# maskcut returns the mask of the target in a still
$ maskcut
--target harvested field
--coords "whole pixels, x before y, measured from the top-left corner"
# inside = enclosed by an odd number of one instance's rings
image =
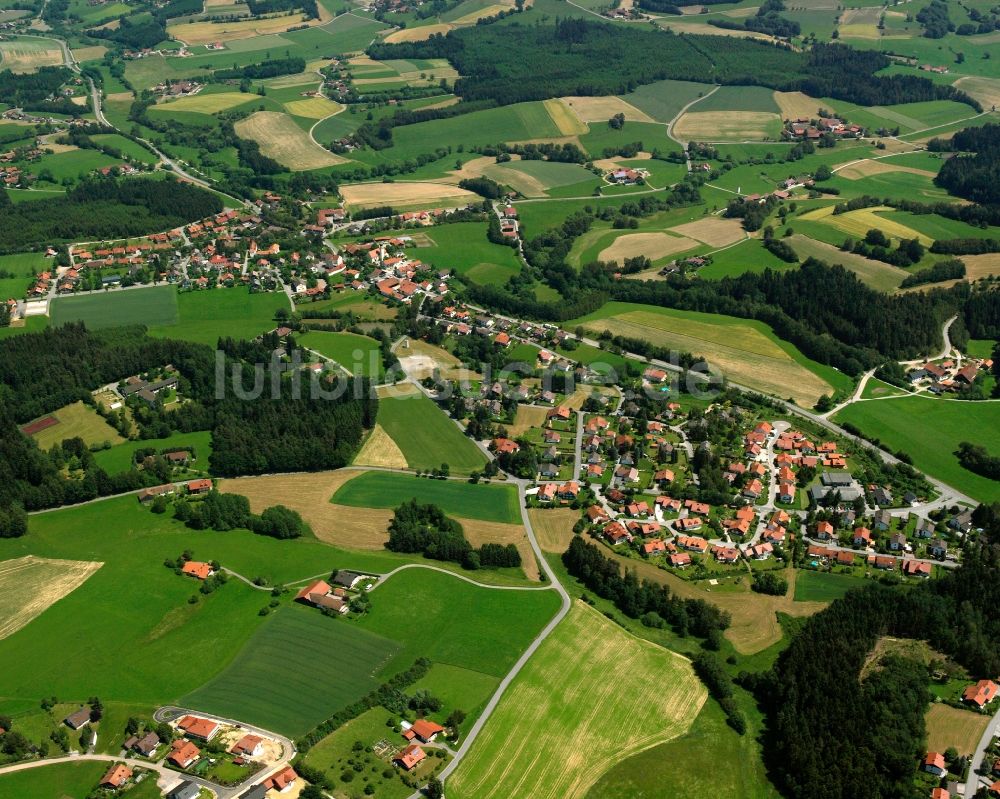
[[[779,107],[783,119],[797,119],[802,118],[811,119],[818,116],[818,110],[821,105],[829,109],[829,104],[811,97],[801,92],[786,92],[774,91],[774,98]]]
[[[900,239],[909,239],[916,238],[925,246],[930,246],[932,239],[890,218],[877,214],[876,212],[893,212],[889,206],[879,206],[857,210],[835,215],[833,213],[834,206],[827,206],[802,214],[801,219],[808,221],[821,221],[857,239],[863,239],[870,229],[879,229],[888,236]]]
[[[383,205],[390,205],[395,207],[419,204],[423,203],[429,206],[452,205],[456,206],[464,205],[478,197],[473,193],[449,184],[425,182],[406,182],[353,184],[340,186],[340,190],[346,205],[355,208],[373,207]]]
[[[165,102],[154,105],[151,110],[169,113],[179,111],[209,114],[228,110],[254,101],[256,96],[248,93],[232,92],[224,92],[207,94],[201,92],[195,95]]]
[[[961,78],[954,83],[955,88],[964,91],[982,104],[985,109],[1000,105],[1000,78],[974,77],[969,76]]]
[[[501,4],[494,4],[472,12],[458,18],[452,22],[456,25],[473,25],[479,20],[494,16],[502,12],[509,10],[512,6]]]
[[[289,102],[284,104],[285,111],[296,116],[319,120],[330,116],[343,110],[344,106],[325,98],[318,97]]]
[[[497,799],[516,795],[536,799],[574,799],[582,796],[610,766],[627,756],[685,733],[708,695],[685,658],[631,635],[579,601],[511,684],[492,717],[449,782],[449,795],[457,799]],[[657,690],[649,691],[644,680],[608,679],[614,674],[655,675]]]
[[[720,217],[710,216],[702,219],[671,227],[671,231],[703,243],[713,247],[724,247],[746,238],[746,234],[739,219],[727,219]]]
[[[9,69],[15,73],[25,73],[32,72],[43,66],[58,66],[63,64],[62,50],[54,42],[46,40],[22,39],[17,39],[6,41],[0,41],[0,69]]]
[[[672,132],[676,138],[688,141],[733,141],[775,139],[780,129],[781,120],[778,114],[755,111],[699,111],[684,113],[674,126]]]
[[[943,752],[950,747],[954,747],[960,755],[968,756],[974,753],[982,734],[989,722],[989,717],[935,702],[924,715],[927,731],[927,750],[932,751]]]
[[[521,436],[529,429],[533,427],[542,427],[546,421],[547,408],[540,406],[536,406],[520,404],[519,403],[513,424],[506,425],[507,436],[513,438]]]
[[[422,110],[428,110],[444,108],[456,104],[460,101],[458,97],[453,96],[436,103],[424,106],[422,106]],[[490,159],[488,160],[495,161],[495,159]]]
[[[845,9],[840,15],[838,29],[841,37],[848,37],[870,39],[877,39],[881,35],[878,26],[883,9],[880,5],[865,8]]]
[[[510,524],[458,518],[458,522],[462,525],[465,537],[474,547],[478,548],[487,543],[494,543],[504,545],[511,544],[515,545],[521,557],[523,570],[528,579],[534,581],[539,581],[539,568],[525,530],[521,524]]]
[[[456,27],[449,23],[439,23],[419,27],[407,28],[393,32],[385,38],[385,42],[390,44],[408,42],[423,41],[428,39],[435,34],[445,34]]]
[[[406,374],[419,380],[432,375],[437,369],[446,380],[481,380],[483,375],[465,368],[460,360],[446,350],[418,339],[407,339],[406,346],[398,346],[395,352]]]
[[[6,638],[25,626],[50,606],[76,589],[104,564],[100,562],[46,559],[30,555],[0,562],[0,639]]]
[[[625,115],[626,121],[647,122],[656,122],[644,112],[619,97],[612,96],[590,97],[580,97],[574,96],[562,98],[562,102],[584,123],[595,122],[604,123],[616,114],[621,113]]]
[[[217,41],[224,42],[252,38],[269,34],[282,33],[292,28],[304,25],[311,26],[322,24],[323,20],[309,20],[302,14],[294,14],[267,18],[220,22],[193,22],[167,26],[167,31],[172,37],[189,45],[207,44]]]
[[[870,259],[850,252],[845,252],[832,245],[797,234],[787,240],[800,258],[814,257],[829,264],[839,264],[856,273],[862,281],[876,290],[889,292],[897,289],[909,273],[902,269],[874,259]]]
[[[345,163],[349,160],[324,149],[310,139],[307,133],[300,128],[287,114],[275,112],[259,111],[237,122],[234,127],[237,134],[243,138],[254,140],[258,143],[263,154],[283,164],[293,171],[313,170]]]
[[[537,540],[541,549],[545,552],[560,554],[566,551],[574,535],[573,527],[580,517],[579,512],[569,508],[549,509],[541,509],[533,508],[528,510],[528,515]]]
[[[962,260],[966,265],[966,279],[973,281],[992,275],[1000,275],[1000,253],[989,253],[980,255],[962,256]]]
[[[562,99],[549,99],[544,101],[543,105],[562,135],[581,135],[589,132],[589,128]]]
[[[685,237],[673,236],[663,232],[640,233],[626,234],[615,239],[612,245],[601,251],[597,257],[602,261],[615,261],[622,265],[626,259],[644,255],[653,261],[699,246],[699,242]]]
[[[765,34],[743,29],[725,29],[702,23],[698,23],[678,21],[674,18],[660,19],[658,27],[671,30],[678,34],[687,33],[702,35],[728,36],[738,38],[750,38],[773,42],[773,38]]]
[[[382,427],[376,424],[372,431],[354,460],[355,465],[373,466],[404,469],[408,466],[405,457],[393,439],[386,433]]]
[[[479,156],[463,163],[462,168],[458,170],[452,170],[448,173],[448,177],[443,179],[448,182],[456,184],[462,180],[480,177],[486,174],[488,169],[496,166],[496,158],[489,156]],[[520,160],[520,156],[516,154],[512,156],[512,161]]]
[[[932,178],[937,174],[932,171],[913,167],[909,167],[895,163],[888,163],[884,160],[873,160],[868,159],[860,161],[851,161],[833,167],[833,171],[840,177],[851,180],[861,179],[875,175],[893,172],[900,172],[916,174]]]
[[[87,47],[75,48],[70,51],[77,62],[81,62],[91,60],[97,60],[102,59],[108,48],[101,46],[89,46]]]

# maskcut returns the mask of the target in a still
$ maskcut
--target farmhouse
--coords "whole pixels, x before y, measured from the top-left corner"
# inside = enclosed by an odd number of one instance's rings
[[[403,737],[410,741],[416,738],[425,743],[430,743],[434,741],[438,734],[443,733],[445,728],[435,723],[425,719],[418,719],[411,724],[403,733]]]
[[[999,691],[997,684],[991,680],[980,680],[975,684],[966,688],[963,692],[962,697],[963,701],[976,707],[981,709],[987,705],[995,699]]]
[[[220,725],[208,719],[187,715],[180,719],[177,723],[177,727],[189,735],[207,741],[211,740],[221,729]]]
[[[204,494],[210,492],[213,487],[212,480],[205,478],[190,481],[186,484],[186,488],[189,494],[196,495]]]
[[[342,588],[333,588],[326,582],[322,580],[317,580],[299,591],[295,597],[295,601],[311,604],[317,607],[324,608],[343,614],[349,610],[346,594]]]
[[[197,746],[183,738],[174,741],[171,747],[171,752],[166,759],[181,769],[186,769],[198,760],[201,753]]]
[[[117,764],[112,766],[100,781],[99,787],[116,790],[126,784],[132,778],[133,774],[132,770],[125,764]]]
[[[151,501],[159,496],[173,494],[175,491],[175,486],[171,483],[144,489],[138,492],[138,499],[141,503],[145,503]]]
[[[407,771],[411,770],[426,758],[426,754],[420,746],[415,744],[411,744],[400,751],[392,761]]]
[[[204,580],[211,576],[214,572],[209,563],[194,561],[186,561],[182,568],[182,573],[200,580]]]

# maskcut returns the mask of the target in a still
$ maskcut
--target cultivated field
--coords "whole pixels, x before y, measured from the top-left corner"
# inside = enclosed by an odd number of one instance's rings
[[[635,305],[611,303],[596,313],[567,324],[573,326],[580,324],[591,330],[647,340],[654,345],[691,353],[706,358],[710,364],[736,382],[780,396],[790,396],[805,406],[812,406],[819,397],[830,392],[831,386],[796,360],[773,336],[766,333],[767,328],[749,321],[713,315],[681,312]]]
[[[886,263],[841,250],[835,246],[797,234],[787,240],[801,260],[812,256],[829,264],[839,264],[852,271],[865,283],[875,289],[888,292],[895,290],[909,274],[904,270]]]
[[[0,561],[0,639],[6,638],[25,626],[53,604],[74,591],[102,566],[102,562],[49,559],[28,555],[17,559]]]
[[[296,607],[279,610],[258,629],[229,666],[205,684],[180,700],[182,705],[231,718],[236,718],[293,736],[303,734],[341,708],[360,698],[378,684],[376,676],[399,650],[400,643],[327,617],[316,610]],[[275,679],[274,666],[280,664],[308,664],[308,668],[284,668],[279,679]]]
[[[0,69],[8,69],[16,73],[25,73],[32,72],[43,66],[58,66],[63,64],[62,50],[51,40],[17,39],[8,41],[0,41]]]
[[[427,207],[464,205],[478,196],[471,192],[447,184],[427,182],[404,182],[382,183],[374,183],[343,185],[340,190],[346,205],[355,208],[364,208],[385,205],[399,207],[423,204]]]
[[[612,245],[600,252],[598,258],[603,261],[615,261],[622,265],[626,259],[638,256],[645,256],[655,261],[686,250],[699,246],[698,242],[688,238],[670,235],[663,232],[640,233],[624,234],[615,239]]]
[[[50,304],[51,324],[56,327],[72,321],[82,321],[91,329],[134,324],[159,325],[172,325],[178,322],[178,302],[175,289],[171,286],[160,286],[125,292],[101,293],[55,298]]]
[[[967,93],[977,100],[987,109],[1000,104],[1000,79],[994,78],[966,76],[959,79],[953,85],[957,88]]]
[[[256,141],[260,146],[262,153],[295,171],[318,169],[345,163],[349,160],[324,149],[312,141],[309,137],[287,114],[277,112],[259,111],[237,122],[234,127],[237,134],[243,138]]]
[[[285,110],[292,115],[317,120],[325,118],[343,110],[344,106],[331,100],[320,97],[316,97],[289,102],[284,104]]]
[[[170,113],[179,111],[209,114],[228,110],[260,99],[256,95],[248,93],[234,92],[205,93],[201,92],[195,95],[166,101],[153,106],[151,110],[159,112]]]
[[[886,173],[901,172],[920,175],[931,178],[935,177],[936,173],[932,171],[903,165],[896,163],[890,163],[884,160],[869,160],[853,161],[833,168],[837,176],[850,180],[855,180]]]
[[[354,465],[360,465],[404,469],[408,466],[405,457],[397,445],[381,426],[376,425],[355,458]]]
[[[458,521],[462,524],[465,537],[474,547],[478,548],[487,543],[494,543],[504,545],[511,544],[515,545],[521,557],[523,569],[529,580],[535,581],[539,580],[539,568],[525,530],[522,524],[511,524],[458,518]]]
[[[989,722],[989,717],[935,702],[928,710],[925,716],[927,731],[927,750],[932,751],[943,752],[950,747],[954,747],[961,755],[971,755],[976,749],[982,734]]]
[[[870,39],[877,39],[881,35],[878,26],[883,10],[879,5],[874,7],[846,9],[842,12],[839,21],[839,31],[841,37],[846,37]]]
[[[714,216],[704,218],[672,227],[671,231],[698,241],[713,247],[725,247],[747,237],[743,229],[741,223],[738,219],[726,219]]]
[[[36,432],[28,432],[41,449],[47,450],[63,440],[80,437],[87,445],[102,444],[107,441],[117,445],[125,440],[92,408],[77,401],[25,426],[26,430],[45,425]],[[47,420],[56,419],[54,424]]]
[[[829,104],[811,97],[801,92],[787,92],[775,91],[773,97],[779,107],[782,119],[797,119],[802,118],[811,119],[816,118],[820,107],[830,108]]]
[[[449,781],[449,795],[458,799],[530,796],[536,799],[570,799],[583,796],[592,784],[619,759],[685,733],[704,702],[707,693],[684,658],[627,633],[589,607],[579,602],[516,678],[465,759]],[[656,682],[656,690],[649,690],[647,679],[613,679],[613,675],[643,675]]]
[[[407,28],[393,32],[385,38],[385,42],[390,44],[408,42],[423,41],[430,38],[433,34],[445,34],[456,27],[449,23],[439,23],[417,27]]]
[[[226,42],[285,32],[294,27],[320,24],[325,20],[309,20],[302,14],[294,14],[271,17],[221,22],[193,22],[167,26],[167,31],[170,36],[189,45],[208,44],[217,41]],[[323,9],[322,3],[317,7]]]
[[[690,141],[734,141],[776,139],[780,131],[781,119],[777,114],[764,112],[744,111],[695,111],[686,113],[677,121],[673,128],[673,135],[679,139]]]
[[[515,438],[521,436],[529,429],[533,427],[540,427],[544,425],[548,409],[544,407],[520,404],[517,409],[513,424],[506,425],[506,429],[508,437]]]
[[[856,210],[834,215],[833,210],[834,206],[828,206],[804,213],[800,218],[805,221],[815,221],[827,224],[855,238],[862,239],[870,229],[879,229],[888,236],[900,239],[909,239],[916,238],[925,246],[929,246],[932,242],[930,238],[894,220],[876,212],[893,212],[888,206],[881,206]]]
[[[972,281],[992,275],[1000,275],[1000,253],[990,253],[981,255],[961,256],[966,265],[966,276],[968,280]]]
[[[585,134],[589,131],[587,124],[579,118],[563,99],[550,99],[543,102],[546,109],[559,130],[560,134],[569,136]]]
[[[557,509],[529,509],[528,514],[534,533],[542,551],[561,555],[568,547],[574,535],[573,528],[580,517],[579,513],[569,508]]]
[[[624,114],[626,121],[646,122],[650,123],[655,121],[648,114],[619,97],[612,96],[590,97],[583,96],[579,97],[562,97],[562,101],[583,123],[606,123],[610,118],[619,113]]]

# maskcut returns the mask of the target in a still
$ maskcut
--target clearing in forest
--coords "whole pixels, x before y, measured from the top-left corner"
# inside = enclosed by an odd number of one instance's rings
[[[19,558],[0,562],[0,639],[8,637],[26,625],[60,599],[71,593],[82,584],[104,564],[100,562],[47,559],[29,555]]]

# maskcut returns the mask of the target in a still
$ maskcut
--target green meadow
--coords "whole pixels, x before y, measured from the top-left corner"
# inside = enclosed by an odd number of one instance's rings
[[[864,581],[852,575],[813,571],[802,569],[797,572],[795,582],[794,601],[815,601],[828,602],[838,599],[843,596],[849,591],[864,585]]]
[[[296,338],[296,344],[314,351],[337,363],[355,375],[371,377],[380,380],[384,375],[384,366],[379,342],[367,336],[346,332],[330,332],[314,330]]]
[[[53,764],[15,773],[0,774],[0,796],[22,799],[86,799],[96,787],[98,782],[108,769],[109,763],[91,761],[86,762]],[[131,791],[128,796],[138,795],[138,791]]]
[[[94,452],[95,463],[109,474],[116,474],[131,469],[133,464],[133,455],[138,449],[153,448],[158,450],[170,447],[192,446],[195,450],[196,460],[191,463],[191,468],[207,473],[211,451],[211,431],[195,431],[186,433],[178,432],[167,438],[128,441]]]
[[[214,346],[221,336],[243,339],[250,339],[275,327],[274,314],[280,308],[289,309],[289,301],[283,293],[251,293],[244,287],[178,293],[176,299],[177,316],[174,322],[150,324],[149,333],[153,337],[181,339]],[[130,293],[144,294],[144,290]]]
[[[81,321],[89,328],[94,329],[134,324],[157,325],[175,325],[178,321],[178,300],[175,288],[171,286],[157,286],[147,288],[96,293],[75,296],[59,297],[51,302],[51,319],[54,326]]]

